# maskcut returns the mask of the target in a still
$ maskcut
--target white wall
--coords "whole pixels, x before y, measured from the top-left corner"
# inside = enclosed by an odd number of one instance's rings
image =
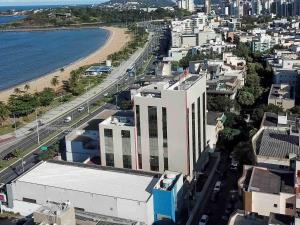
[[[83,208],[85,211],[110,216],[133,220],[143,222],[150,225],[153,221],[153,206],[152,200],[150,197],[147,202],[141,202],[130,200],[125,199],[121,199],[117,197],[111,196],[106,196],[72,190],[62,189],[54,187],[40,185],[16,181],[12,185],[14,200],[18,200],[22,201],[23,197],[28,198],[34,199],[38,202],[36,204],[45,205],[47,200],[56,202],[60,203],[69,200],[74,207]],[[152,214],[149,215],[148,207],[151,207],[152,204]]]

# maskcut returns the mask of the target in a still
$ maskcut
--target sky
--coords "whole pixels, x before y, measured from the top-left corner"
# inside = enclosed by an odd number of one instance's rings
[[[0,6],[14,6],[33,5],[55,5],[62,4],[60,5],[79,4],[96,4],[101,3],[106,1],[108,0],[0,0]]]

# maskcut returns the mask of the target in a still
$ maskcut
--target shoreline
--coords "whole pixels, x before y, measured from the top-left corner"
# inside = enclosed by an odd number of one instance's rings
[[[77,60],[71,63],[64,66],[64,71],[62,71],[58,68],[50,73],[46,73],[37,78],[18,84],[0,91],[0,101],[7,102],[10,95],[15,94],[13,89],[18,88],[22,91],[24,91],[24,85],[28,84],[31,88],[26,93],[33,93],[41,91],[47,87],[53,88],[54,90],[58,90],[62,86],[64,81],[68,80],[70,76],[70,72],[79,68],[79,67],[95,63],[99,63],[107,59],[107,56],[113,53],[118,51],[125,46],[130,39],[130,35],[126,33],[126,28],[108,27],[99,27],[102,29],[106,30],[109,36],[105,44],[88,55]],[[51,81],[55,76],[58,80],[60,84],[55,87],[51,85]]]

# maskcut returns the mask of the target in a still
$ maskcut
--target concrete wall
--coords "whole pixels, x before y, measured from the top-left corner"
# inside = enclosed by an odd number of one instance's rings
[[[268,216],[271,212],[276,213],[291,215],[294,215],[295,211],[295,210],[286,209],[286,203],[292,203],[295,209],[295,195],[293,194],[284,193],[276,194],[271,194],[252,191],[252,212],[255,212],[261,215]]]
[[[22,201],[24,197],[26,198],[35,199],[37,204],[44,205],[46,204],[47,200],[60,203],[69,200],[74,207],[80,208],[86,210],[84,211],[110,216],[139,221],[148,224],[152,224],[153,220],[153,206],[152,200],[150,197],[147,202],[140,202],[127,199],[122,199],[117,197],[111,196],[107,196],[73,190],[62,189],[60,188],[41,185],[17,181],[12,183],[13,199]],[[152,215],[150,209],[152,205]]]
[[[131,154],[132,169],[137,169],[136,155],[135,148],[135,136],[134,127],[126,126],[119,126],[114,124],[108,125],[101,123],[99,127],[100,133],[100,137],[101,161],[101,165],[106,166],[105,145],[104,129],[112,129],[113,131],[113,141],[114,161],[114,166],[120,168],[124,168],[123,163],[123,153],[121,130],[126,130],[130,131]]]
[[[166,107],[167,115],[168,154],[168,169],[172,171],[176,171],[188,174],[187,164],[188,160],[187,148],[188,142],[187,138],[186,107],[186,99],[184,91],[174,91],[171,90],[167,91],[162,91],[161,98],[153,98],[136,96],[134,99],[134,104],[140,106],[140,117],[141,135],[142,157],[143,170],[150,170],[149,136],[148,115],[148,106],[157,106],[158,135],[159,168],[159,172],[164,172],[163,151],[163,142],[162,119],[162,107]]]

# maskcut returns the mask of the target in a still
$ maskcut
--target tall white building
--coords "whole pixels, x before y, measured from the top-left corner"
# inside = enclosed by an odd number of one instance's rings
[[[191,175],[195,165],[201,154],[206,146],[206,76],[198,75],[188,75],[180,81],[174,84],[167,82],[163,82],[147,86],[141,89],[138,94],[134,97],[134,105],[136,125],[136,141],[138,169],[149,171],[160,171],[169,170],[181,172],[186,175]]]
[[[155,83],[141,88],[133,98],[134,102],[134,124],[131,120],[132,117],[126,117],[115,119],[109,118],[100,124],[101,164],[105,166],[113,166],[123,168],[128,168],[147,171],[156,171],[163,172],[166,170],[181,172],[185,175],[191,175],[195,164],[207,145],[206,136],[206,76],[197,74],[192,74],[184,76],[179,82],[173,83],[168,81]]]
[[[195,10],[194,0],[177,0],[177,5],[180,9],[184,9],[190,11],[190,12],[194,12]]]

